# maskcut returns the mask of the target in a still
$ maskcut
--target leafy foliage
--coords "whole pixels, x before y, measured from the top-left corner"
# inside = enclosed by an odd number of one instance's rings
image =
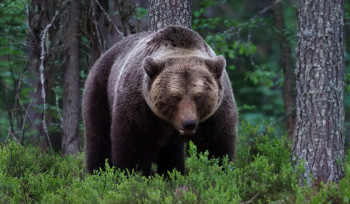
[[[308,202],[313,203],[335,202],[342,203],[349,203],[350,181],[350,155],[347,156],[346,169],[346,177],[337,184],[321,184],[318,188],[299,187],[297,177],[303,172],[293,169],[290,160],[291,155],[290,144],[285,137],[275,138],[272,128],[268,128],[265,134],[258,133],[258,128],[252,126],[247,123],[241,123],[240,133],[236,159],[229,163],[227,158],[222,159],[208,158],[208,152],[198,153],[196,147],[190,142],[185,176],[174,170],[166,175],[155,175],[151,177],[145,177],[136,172],[122,171],[106,165],[106,171],[98,171],[91,175],[86,172],[84,164],[84,152],[77,156],[62,157],[51,151],[46,152],[35,147],[24,147],[12,142],[1,145],[0,154],[0,203],[32,203],[36,202],[45,203],[239,203],[251,200],[255,203],[275,202],[282,203]]]
[[[7,135],[7,128],[10,124],[9,123],[7,111],[11,109],[11,107],[14,103],[16,89],[20,71],[24,65],[26,61],[24,54],[25,41],[26,25],[24,8],[25,4],[24,0],[5,0],[0,3],[0,91],[1,98],[0,99],[0,136]],[[24,89],[23,95],[29,89]],[[0,137],[1,141],[5,138]]]
[[[240,117],[244,120],[249,121],[253,124],[258,124],[263,120],[276,120],[283,112],[282,88],[283,82],[283,69],[279,62],[281,57],[277,37],[277,31],[274,24],[272,13],[269,8],[269,4],[258,3],[264,6],[252,6],[252,10],[248,10],[247,4],[242,1],[223,1],[221,2],[209,0],[201,1],[199,8],[194,11],[193,20],[193,28],[203,35],[208,43],[214,50],[218,54],[225,56],[228,66],[228,72],[240,110]],[[295,45],[296,34],[295,25],[295,20],[289,20],[295,18],[289,14],[295,12],[295,8],[287,3],[288,26],[285,31],[289,37],[288,41]],[[275,130],[277,134],[283,134],[284,125],[278,124],[278,126]],[[233,14],[220,15],[228,8],[234,8]],[[215,11],[214,15],[208,16],[208,11]],[[211,16],[218,16],[214,18]]]

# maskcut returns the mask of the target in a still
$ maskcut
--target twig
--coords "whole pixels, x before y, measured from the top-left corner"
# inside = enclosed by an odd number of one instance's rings
[[[13,140],[17,142],[19,144],[21,144],[17,141],[19,140],[15,137],[15,134],[13,126],[13,122],[12,115],[8,109],[8,113],[10,120],[10,126],[8,130],[8,134],[5,141],[7,141],[10,135],[11,135]]]
[[[272,9],[272,5],[270,5],[264,8],[260,11],[258,12],[260,13],[256,14],[247,21],[246,24],[253,22],[258,16],[262,15],[268,11],[268,10]],[[248,30],[247,42],[250,44],[251,44],[251,37],[252,29],[249,25]],[[249,56],[251,64],[253,67],[255,64],[254,59],[252,58],[254,58],[252,54],[250,53],[249,52]],[[280,0],[277,0],[273,3],[275,3]]]
[[[20,86],[23,74],[23,71],[19,80],[18,87],[17,89],[16,86],[17,82],[12,68],[10,55],[7,55],[8,63],[8,64],[10,71],[14,84],[14,90],[17,90],[15,98],[15,101],[14,106],[12,111],[8,110],[9,120],[10,118],[10,124],[9,133],[11,133],[13,139],[15,140],[17,139],[15,134],[14,127],[15,127],[14,122],[14,118],[18,117],[17,116],[18,102]],[[9,135],[8,135],[6,140],[8,139]],[[8,46],[10,45],[8,44],[7,44]]]
[[[287,117],[295,111],[296,107],[293,107],[290,111],[280,117],[272,123],[269,125],[273,126],[285,119]],[[265,134],[267,130],[267,128],[266,128],[257,136],[259,137]]]
[[[14,43],[23,47],[24,48],[28,49],[31,47],[26,44],[20,42],[16,40],[9,37],[7,37],[8,41],[10,41]]]
[[[237,41],[238,44],[242,27],[248,25],[254,21],[258,16],[262,15],[271,9],[272,9],[272,5],[269,5],[261,10],[256,14],[253,16],[248,20],[242,23],[236,27],[235,26],[231,26],[231,27],[223,31],[223,33],[226,39],[228,39],[232,38],[232,36],[236,35],[238,40]],[[251,43],[251,28],[248,28],[248,42]],[[251,64],[254,65],[254,60],[253,62],[252,56],[250,56]],[[274,3],[274,4],[279,2],[282,0],[276,0]],[[237,30],[236,32],[234,31]]]
[[[15,100],[14,109],[12,113],[13,115],[12,114],[12,119],[17,117],[17,110],[19,106],[18,103],[19,105],[20,98],[21,86],[23,78],[24,73],[26,70],[27,64],[28,66],[29,61],[28,61],[21,73],[19,78],[16,94]],[[20,125],[18,124],[19,122],[17,121],[17,125]],[[24,122],[23,123],[24,125]]]
[[[11,124],[10,122],[10,127],[8,129],[8,133],[6,138],[5,141],[7,141],[10,135],[12,135],[11,131],[12,132]]]
[[[57,91],[58,90],[54,89],[55,97],[55,103],[57,111],[58,114],[61,122],[61,127],[62,129],[63,120],[63,116],[62,118],[61,112],[59,108],[58,95]]]
[[[247,204],[252,203],[255,198],[260,194],[258,193],[255,195],[249,200],[245,202],[240,203],[242,204]]]
[[[92,9],[93,22],[95,27],[95,30],[97,37],[98,42],[100,46],[100,50],[104,50],[105,48],[105,47],[102,43],[102,41],[98,27],[98,25],[96,20],[97,16],[96,18],[95,6],[93,4],[91,9]],[[92,1],[91,3],[93,3]]]
[[[33,41],[33,44],[38,45],[38,42],[32,29],[30,21],[31,17],[28,15],[30,15],[29,8],[29,3],[26,3],[26,15],[27,19],[26,17],[27,21],[27,32],[29,32],[28,36],[29,35],[32,37],[29,39]]]
[[[100,4],[98,0],[95,0],[96,4],[100,7],[101,11],[103,12],[107,19],[110,23],[115,29],[122,39],[123,37],[124,39],[124,34],[115,26],[111,18],[108,14],[104,9],[101,4]]]
[[[20,143],[16,137],[15,137],[13,132],[11,130],[11,126],[8,131],[8,135],[5,141],[7,141],[9,137],[9,135],[12,135],[12,139],[17,143],[20,144]]]
[[[250,46],[251,43],[251,34],[252,28],[250,27],[249,26],[248,31],[247,42],[248,42]],[[250,51],[249,53],[250,61],[252,66],[254,67],[255,64],[253,56]]]
[[[33,123],[31,119],[28,114],[28,112],[30,108],[35,97],[34,97],[36,94],[38,90],[38,89],[37,87],[34,93],[34,95],[31,99],[29,104],[25,110],[25,115],[23,121],[21,132],[21,134],[20,141],[23,142],[24,134],[24,129],[26,121],[27,115],[28,117],[31,121],[32,125]],[[35,127],[34,125],[33,127]]]
[[[272,8],[272,5],[270,5],[266,7],[260,11],[257,15],[253,16],[253,18],[258,17],[256,16],[261,15],[265,13]],[[273,2],[275,3],[279,2],[277,1]]]
[[[13,124],[12,115],[9,110],[7,111],[8,113],[9,118],[10,126],[8,130],[8,133],[5,141],[7,141],[10,135],[13,137],[14,135],[13,128]]]
[[[12,68],[11,62],[11,58],[9,54],[7,54],[7,58],[9,69],[12,79],[14,83],[13,86],[14,86],[14,90],[16,90],[16,86],[17,82]],[[9,43],[8,46],[9,48]]]
[[[41,34],[41,44],[40,42],[41,47],[40,66],[39,70],[40,72],[40,77],[41,87],[42,85],[41,93],[43,101],[43,117],[42,122],[43,128],[48,140],[50,148],[52,149],[52,146],[48,131],[46,121],[45,115],[46,113],[46,101],[45,84],[44,69],[45,49],[45,40],[49,29],[52,25],[59,13],[56,9],[56,11],[55,14],[49,23],[45,28]]]
[[[276,0],[272,3],[275,4],[280,3],[282,0]]]

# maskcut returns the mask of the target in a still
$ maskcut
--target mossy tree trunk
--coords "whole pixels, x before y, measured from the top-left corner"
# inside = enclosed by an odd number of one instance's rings
[[[192,12],[191,9],[192,4],[191,0],[149,0],[149,31],[156,31],[170,25],[179,25],[187,27],[191,27]]]
[[[344,0],[301,0],[299,3],[299,9],[297,57],[297,65],[296,76],[297,80],[296,125],[296,129],[294,134],[293,157],[295,161],[305,160],[305,176],[309,185],[311,185],[311,181],[310,174],[316,180],[316,184],[322,181],[337,181],[343,177],[344,145],[344,54]]]

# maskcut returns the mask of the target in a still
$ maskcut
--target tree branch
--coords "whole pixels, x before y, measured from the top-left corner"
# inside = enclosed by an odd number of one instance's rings
[[[288,117],[292,114],[293,114],[296,108],[295,105],[290,111],[286,113],[270,124],[272,126],[276,125],[277,124],[283,120]],[[267,128],[266,128],[258,135],[259,137],[265,134],[267,130]]]
[[[28,112],[30,108],[35,97],[34,97],[38,90],[38,88],[36,88],[34,96],[32,97],[29,104],[25,110],[25,114],[22,125],[21,133],[20,142],[23,143],[24,135],[24,129],[26,121],[27,116],[29,118],[31,122],[33,127],[36,127],[33,123],[32,119],[29,117]]]
[[[108,13],[107,13],[99,2],[98,0],[95,0],[96,3],[104,14],[111,25],[113,25],[113,26],[119,35],[122,39],[124,38],[124,34],[115,26],[111,18]]]
[[[248,204],[253,202],[255,198],[260,194],[258,193],[255,195],[249,200],[245,202],[241,203],[242,204]]]
[[[63,118],[59,107],[58,94],[56,89],[54,89],[55,97],[55,101],[56,109],[60,119],[61,124],[61,128],[62,128],[63,120]]]
[[[40,66],[39,70],[40,72],[40,82],[42,87],[41,92],[42,97],[43,101],[43,117],[42,122],[43,128],[48,140],[50,148],[52,149],[52,146],[47,127],[45,115],[46,113],[46,101],[45,82],[44,71],[45,71],[44,67],[45,51],[45,42],[48,31],[50,27],[51,27],[59,13],[56,9],[56,11],[55,14],[49,23],[45,28],[41,34],[41,41],[40,43],[41,47]]]
[[[92,5],[92,11],[93,21],[95,28],[96,33],[98,42],[100,47],[100,50],[105,50],[105,46],[102,43],[102,41],[98,27],[97,21],[96,18],[97,18],[96,16],[95,5],[93,5],[93,1],[91,1]]]

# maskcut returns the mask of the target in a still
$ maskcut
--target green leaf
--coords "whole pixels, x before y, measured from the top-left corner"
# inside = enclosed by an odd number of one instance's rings
[[[235,57],[235,51],[233,50],[229,50],[228,53],[228,55],[230,59],[234,59]]]
[[[199,11],[194,11],[193,14],[197,19],[201,14]]]
[[[236,66],[234,65],[230,65],[229,68],[231,70],[235,70],[236,68]]]

